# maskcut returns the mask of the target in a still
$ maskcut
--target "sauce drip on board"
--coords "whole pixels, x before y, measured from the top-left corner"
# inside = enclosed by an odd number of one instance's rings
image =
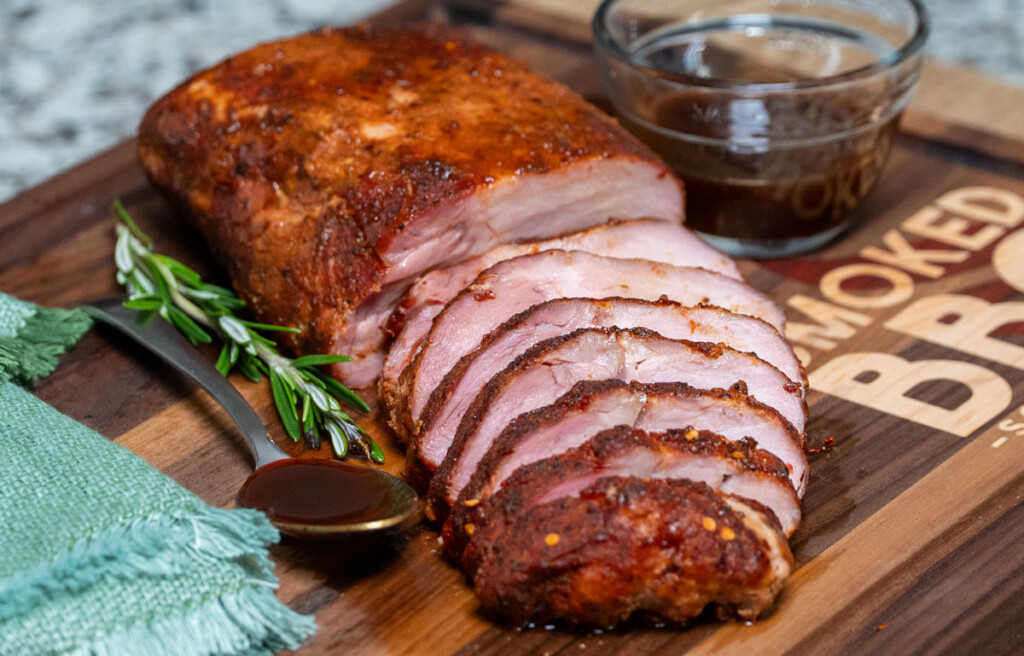
[[[329,460],[288,459],[271,463],[257,470],[244,484],[238,495],[238,505],[263,510],[273,522],[316,525],[356,524],[388,517],[390,488],[385,480],[372,469]]]

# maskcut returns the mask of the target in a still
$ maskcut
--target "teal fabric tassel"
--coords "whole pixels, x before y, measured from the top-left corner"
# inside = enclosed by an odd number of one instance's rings
[[[81,311],[40,308],[0,293],[0,383],[10,381],[25,385],[37,378],[48,375],[56,367],[59,357],[91,327],[91,319]]]
[[[25,384],[52,371],[62,353],[88,329],[91,321],[81,312],[41,309],[0,293],[0,509],[0,644],[0,655],[57,654],[163,654],[189,656],[220,654],[264,654],[298,647],[316,630],[312,618],[295,613],[275,599],[276,580],[266,548],[280,537],[264,515],[255,511],[214,509],[131,453],[46,405],[16,383]]]

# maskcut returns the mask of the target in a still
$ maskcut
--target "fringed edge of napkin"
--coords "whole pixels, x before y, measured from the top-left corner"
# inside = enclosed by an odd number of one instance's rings
[[[118,656],[126,654],[160,654],[164,656],[194,656],[220,654],[270,654],[286,649],[295,649],[313,634],[315,626],[312,618],[295,612],[278,602],[271,589],[266,587],[248,587],[234,593],[222,596],[211,602],[147,624],[128,627],[103,637],[73,652],[77,656]]]
[[[17,329],[17,335],[10,337],[0,337],[0,383],[11,381],[24,385],[30,384],[35,379],[49,374],[56,368],[59,357],[79,339],[91,326],[92,320],[82,311],[39,307],[25,319],[23,325]]]
[[[212,561],[233,560],[244,566],[254,581],[276,586],[266,546],[277,541],[279,534],[262,513],[247,509],[226,510],[202,506],[193,511],[168,515],[157,514],[145,519],[109,528],[76,543],[69,552],[57,559],[0,581],[0,621],[26,614],[55,594],[79,592],[110,578],[123,579],[175,576]]]

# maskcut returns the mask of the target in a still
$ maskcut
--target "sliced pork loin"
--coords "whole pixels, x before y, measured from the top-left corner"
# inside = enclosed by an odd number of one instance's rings
[[[577,251],[552,250],[502,261],[483,272],[437,316],[415,359],[404,369],[398,385],[382,386],[381,392],[385,404],[397,423],[414,426],[413,417],[419,417],[431,393],[461,358],[476,348],[488,333],[516,314],[538,304],[555,298],[582,297],[596,298],[623,297],[653,300],[663,298],[686,305],[714,305],[728,310],[761,318],[782,332],[785,322],[783,311],[766,296],[735,279],[702,269],[679,267],[647,261],[608,258]]]
[[[707,604],[716,604],[720,610],[750,621],[770,606],[792,568],[792,555],[773,515],[757,502],[723,494],[702,483],[685,480],[643,480],[632,477],[613,476],[600,479],[574,495],[534,506],[525,512],[499,504],[500,518],[488,519],[505,527],[492,542],[481,542],[473,586],[481,602],[518,622],[563,618],[582,625],[611,626],[634,612],[645,612],[670,621],[681,621],[698,615]]]
[[[770,510],[787,536],[797,529],[801,515],[799,502],[784,463],[772,454],[758,448],[755,441],[748,438],[735,442],[710,432],[693,429],[675,429],[659,432],[649,432],[620,424],[596,435],[582,446],[518,469],[495,495],[481,499],[467,499],[453,508],[443,528],[445,547],[471,574],[478,565],[476,558],[481,552],[480,544],[492,543],[503,529],[502,519],[507,516],[518,516],[538,505],[575,495],[599,479],[610,476],[633,477],[643,479],[683,479],[703,483],[720,492],[757,501]],[[491,508],[496,521],[491,521]]]
[[[434,317],[482,271],[498,262],[519,256],[555,249],[584,251],[596,255],[631,259],[640,258],[679,266],[700,267],[741,280],[739,270],[731,259],[709,246],[680,224],[652,219],[614,221],[579,232],[543,241],[508,244],[492,249],[484,254],[454,266],[429,272],[418,279],[398,304],[388,324],[388,330],[397,337],[389,348],[382,373],[382,379],[393,385],[430,329]]]
[[[530,71],[527,65],[473,41],[467,33],[435,24],[407,28],[365,26],[323,30],[254,47],[190,78],[153,105],[139,127],[139,158],[154,184],[186,208],[259,320],[299,328],[302,336],[283,335],[297,352],[346,353],[354,360],[331,368],[351,386],[367,385],[380,373],[384,326],[399,298],[419,274],[473,257],[505,242],[551,237],[606,222],[609,217],[682,219],[682,187],[665,163],[607,115],[561,84]]]
[[[670,301],[644,301],[633,299],[557,299],[531,308],[517,315],[488,335],[477,349],[462,358],[433,392],[421,415],[414,418],[418,425],[416,438],[421,456],[428,465],[440,463],[444,446],[450,443],[466,410],[481,388],[516,357],[538,342],[582,328],[593,327],[648,328],[667,338],[724,344],[740,351],[752,353],[778,368],[791,380],[806,386],[803,370],[791,347],[777,331],[762,320],[712,307],[686,307]]]
[[[484,455],[509,423],[521,414],[552,404],[579,381],[613,379],[646,383],[683,382],[700,389],[735,389],[776,410],[798,431],[802,431],[806,421],[806,409],[799,387],[774,367],[755,356],[720,345],[668,339],[646,329],[601,328],[580,330],[539,343],[519,357],[481,390],[467,411],[441,465],[431,482],[429,500],[436,515],[447,504],[453,503],[472,476]]]
[[[469,500],[487,498],[501,487],[519,468],[581,446],[601,431],[617,426],[629,426],[650,432],[694,428],[715,433],[735,442],[754,438],[759,448],[778,457],[785,465],[798,496],[802,496],[807,483],[808,471],[802,436],[774,410],[742,394],[719,389],[707,390],[694,388],[682,383],[629,383],[619,380],[581,381],[553,404],[522,415],[508,425],[496,439],[461,492],[456,507]]]

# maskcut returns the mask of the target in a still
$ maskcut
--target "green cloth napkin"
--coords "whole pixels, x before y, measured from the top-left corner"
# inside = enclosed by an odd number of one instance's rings
[[[266,548],[280,537],[263,514],[246,509],[224,510],[211,507],[130,452],[48,406],[20,386],[52,371],[60,354],[87,330],[91,321],[81,312],[39,308],[0,293],[0,655],[57,654],[137,654],[152,655],[259,654],[297,647],[316,630],[312,618],[295,613],[275,599],[276,582]]]

